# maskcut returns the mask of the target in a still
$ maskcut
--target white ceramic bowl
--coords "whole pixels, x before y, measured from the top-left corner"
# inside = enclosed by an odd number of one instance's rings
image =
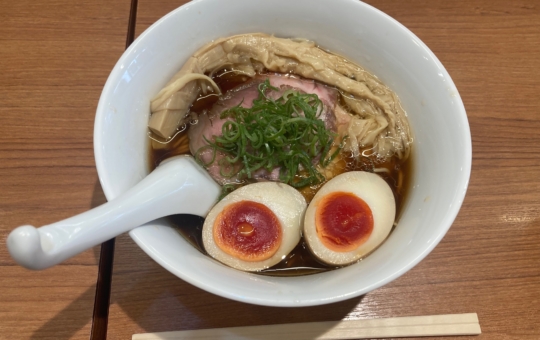
[[[168,14],[143,33],[122,56],[112,71],[104,88],[97,111],[95,126],[95,154],[98,172],[105,195],[110,200],[124,192],[148,174],[148,140],[146,135],[150,100],[180,67],[193,52],[212,39],[241,33],[264,32],[283,37],[300,37],[309,39],[362,65],[377,76],[398,94],[408,114],[414,135],[414,171],[411,188],[397,228],[380,248],[361,262],[335,271],[300,277],[271,277],[242,272],[226,267],[199,252],[164,222],[157,222],[132,230],[129,234],[147,254],[165,268],[182,279],[209,292],[238,301],[269,306],[307,306],[336,302],[364,294],[395,279],[416,265],[438,244],[456,217],[465,195],[471,169],[471,144],[469,128],[465,110],[455,85],[443,66],[429,49],[410,31],[390,17],[369,5],[353,0],[271,0],[265,1],[243,0],[199,0],[187,4]]]

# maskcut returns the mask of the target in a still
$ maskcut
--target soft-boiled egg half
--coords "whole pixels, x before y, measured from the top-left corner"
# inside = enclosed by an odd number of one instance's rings
[[[233,191],[212,208],[204,222],[202,234],[204,248],[213,258],[233,268],[246,271],[259,271],[270,267],[278,263],[289,253],[293,250],[300,240],[304,215],[307,205],[303,196],[295,189],[285,184],[273,182],[262,182],[247,185]]]
[[[328,181],[317,193],[306,210],[304,224],[304,237],[310,250],[319,260],[328,264],[339,266],[352,263],[367,255],[380,245],[388,236],[394,223],[396,208],[395,199],[392,191],[388,184],[376,174],[360,171],[354,171],[341,174]]]

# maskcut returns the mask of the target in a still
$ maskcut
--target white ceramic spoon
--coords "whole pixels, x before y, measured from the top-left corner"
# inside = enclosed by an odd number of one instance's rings
[[[150,221],[169,215],[187,213],[205,217],[210,209],[216,202],[221,190],[219,185],[189,156],[178,156],[165,160],[151,173],[139,183],[120,196],[109,202],[79,215],[39,228],[28,225],[19,227],[12,231],[7,239],[8,250],[15,261],[26,268],[38,270],[53,266],[83,251]]]

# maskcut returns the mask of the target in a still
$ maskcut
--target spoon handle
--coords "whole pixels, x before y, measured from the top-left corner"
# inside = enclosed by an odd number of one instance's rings
[[[70,218],[38,228],[28,225],[19,227],[12,231],[7,239],[7,247],[14,260],[23,267],[38,270],[47,268],[57,264],[81,252],[116,236],[157,218],[175,214],[188,213],[204,217],[215,203],[220,193],[220,188],[191,157],[179,156],[164,162],[143,180],[120,196],[98,207]]]

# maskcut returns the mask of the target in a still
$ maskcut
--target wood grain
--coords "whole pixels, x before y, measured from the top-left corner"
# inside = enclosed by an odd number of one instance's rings
[[[361,339],[407,337],[447,336],[454,335],[477,335],[481,333],[477,313],[467,313],[463,314],[439,315],[348,320],[296,323],[256,326],[234,327],[208,329],[176,331],[167,332],[134,334],[131,340],[179,340],[183,339],[196,340],[212,340],[216,339],[225,340],[249,339],[266,340],[278,340],[289,338],[299,340],[316,340]]]
[[[459,215],[450,231],[432,253],[412,270],[393,282],[364,296],[327,306],[285,309],[247,305],[211,295],[176,278],[154,263],[126,235],[117,240],[113,278],[112,299],[109,321],[109,338],[114,339],[127,338],[136,333],[287,323],[360,319],[366,318],[478,312],[483,334],[470,339],[540,339],[540,195],[540,102],[537,97],[540,83],[540,1],[428,1],[368,0],[371,4],[392,16],[409,28],[426,43],[444,64],[457,86],[467,109],[473,140],[473,169],[468,193]],[[185,2],[180,0],[139,0],[137,35],[168,12]]]
[[[100,247],[85,252],[59,266],[40,272],[33,272],[16,266],[7,253],[4,241],[11,229],[23,224],[45,225],[81,212],[106,202],[98,181],[93,154],[93,123],[98,100],[107,76],[124,49],[130,0],[101,1],[36,1],[22,0],[18,1],[0,1],[0,71],[0,191],[0,326],[0,339],[89,339],[97,273],[97,259]]]

